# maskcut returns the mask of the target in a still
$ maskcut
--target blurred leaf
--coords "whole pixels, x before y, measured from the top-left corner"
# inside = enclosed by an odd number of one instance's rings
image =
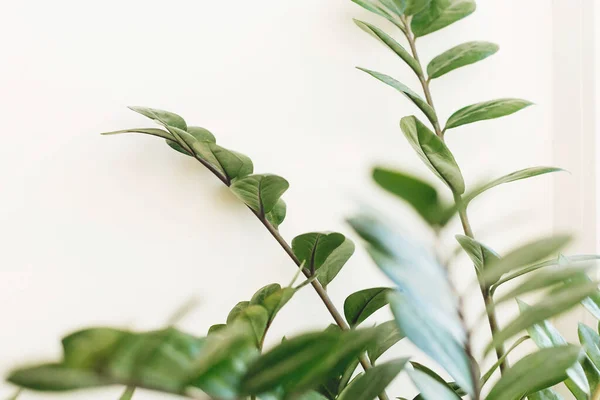
[[[551,388],[548,388],[538,392],[530,394],[527,397],[528,400],[563,400],[563,398]]]
[[[485,384],[493,374],[500,366],[512,351],[522,343],[531,338],[528,336],[524,336],[517,340],[513,344],[503,355],[503,356],[499,358],[481,378],[481,386],[485,385]]]
[[[376,333],[376,339],[368,350],[368,354],[369,358],[373,364],[378,360],[378,358],[398,342],[405,337],[404,333],[400,331],[399,327],[397,325],[396,321],[392,320],[383,323],[375,327]]]
[[[464,181],[460,170],[452,154],[443,141],[424,125],[414,116],[401,118],[401,128],[408,141],[423,161],[433,172],[457,194],[462,194],[465,189]]]
[[[374,330],[361,330],[359,331],[330,331],[308,334],[287,340],[262,356],[251,366],[242,383],[243,392],[247,394],[259,394],[268,392],[279,387],[289,394],[301,392],[316,387],[335,371],[341,374],[345,366],[367,348],[374,338]]]
[[[219,331],[227,326],[226,324],[213,324],[209,329],[207,335],[209,335],[211,334]]]
[[[129,386],[131,387],[127,387],[125,391],[120,398],[120,400],[130,400],[132,399],[135,392],[135,387],[133,386]]]
[[[446,386],[460,397],[466,396],[466,392],[459,387],[456,383],[452,382],[451,383],[447,382],[435,372],[431,369],[422,364],[412,361],[410,363],[415,370],[418,370],[428,375],[432,378],[436,380],[443,385]],[[419,395],[413,400],[423,400],[423,396]]]
[[[249,207],[260,215],[264,216],[273,210],[283,194],[288,188],[289,184],[284,178],[274,175],[251,175],[234,181],[231,186],[233,193],[245,203]]]
[[[277,230],[286,217],[287,207],[286,202],[281,199],[279,199],[272,210],[265,216],[269,223]]]
[[[441,325],[434,319],[426,316],[409,301],[403,293],[397,292],[389,295],[391,307],[400,329],[413,344],[438,363],[447,371],[466,392],[472,394],[474,390],[470,369],[471,365],[463,346],[448,331],[445,327]],[[423,393],[423,388],[416,383],[419,388]]]
[[[384,83],[394,88],[403,94],[413,102],[427,117],[433,125],[437,121],[437,116],[434,109],[421,97],[416,93],[406,86],[393,78],[387,75],[374,71],[358,67],[359,70],[365,72]]]
[[[391,193],[396,195],[410,204],[419,214],[423,218],[431,225],[440,225],[444,207],[442,206],[438,197],[437,190],[427,183],[417,178],[404,173],[400,171],[396,171],[377,166],[373,171],[373,178],[379,186]]]
[[[397,55],[419,76],[423,73],[420,65],[408,51],[390,36],[386,33],[372,24],[354,19],[354,21],[361,29],[380,41]]]
[[[498,52],[499,46],[493,43],[473,41],[459,45],[448,50],[435,58],[428,64],[427,71],[429,79],[434,79],[442,76],[458,68],[478,62]]]
[[[422,370],[416,369],[409,369],[408,373],[411,379],[417,388],[421,392],[420,396],[426,400],[460,400],[460,397],[446,384],[441,382]]]
[[[441,29],[469,15],[475,11],[476,7],[474,0],[431,0],[429,6],[414,16],[411,24],[412,30],[416,37],[423,36]]]
[[[402,370],[409,359],[404,358],[387,362],[373,367],[352,381],[341,393],[337,400],[373,400],[377,398]]]
[[[600,371],[600,336],[591,328],[584,324],[579,323],[578,330],[579,339],[587,355],[595,367]]]
[[[533,167],[514,172],[484,185],[465,195],[463,199],[464,203],[468,203],[483,192],[500,185],[544,174],[555,172],[565,171],[561,168],[549,167]]]
[[[500,256],[495,251],[483,244],[467,236],[461,235],[456,235],[455,237],[463,249],[474,263],[475,267],[480,274],[484,271],[487,265],[495,263],[500,260]]]
[[[525,108],[533,104],[528,101],[519,99],[505,98],[474,104],[463,108],[454,113],[448,120],[445,129],[451,129],[463,125],[484,120],[494,119],[512,114]]]
[[[580,349],[576,346],[569,345],[565,346],[547,348],[526,356],[517,362],[512,368],[508,369],[492,389],[485,400],[511,400],[520,399],[530,394],[550,387],[561,382],[567,378],[566,370],[578,361],[581,355]]]
[[[387,294],[392,290],[389,288],[381,287],[362,290],[354,293],[347,297],[344,304],[344,311],[345,317],[351,327],[354,328],[357,326],[378,310],[388,304]]]
[[[187,129],[187,125],[184,119],[180,116],[176,114],[171,112],[158,109],[149,108],[145,107],[139,107],[131,106],[130,109],[151,119],[157,122],[162,125],[167,125],[173,127],[178,128],[184,131],[188,130]]]
[[[498,261],[494,262],[486,269],[482,275],[482,279],[488,286],[495,283],[505,274],[519,268],[539,261],[558,252],[572,240],[571,236],[565,235],[558,235],[540,239],[521,246],[513,250]]]
[[[45,391],[63,391],[104,386],[114,383],[92,371],[72,368],[70,368],[62,364],[42,364],[40,365],[15,370],[10,373],[7,379],[10,383],[32,390]]]

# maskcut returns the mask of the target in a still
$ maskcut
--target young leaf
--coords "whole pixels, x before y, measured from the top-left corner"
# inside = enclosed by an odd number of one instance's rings
[[[580,349],[576,346],[569,345],[542,349],[535,353],[526,356],[516,363],[512,368],[508,369],[492,389],[485,400],[509,400],[520,399],[528,395],[550,387],[562,381],[567,378],[566,370],[577,362],[581,355]]]
[[[345,300],[344,307],[344,311],[345,317],[351,327],[353,328],[357,326],[378,310],[388,304],[387,296],[391,289],[382,287],[362,290],[352,294]]]
[[[461,235],[456,235],[455,237],[463,249],[474,263],[475,267],[480,274],[485,270],[486,266],[497,262],[500,260],[500,256],[495,251],[483,244],[467,236]]]
[[[446,184],[455,192],[458,194],[464,193],[465,189],[464,179],[453,155],[441,139],[437,136],[423,124],[414,116],[402,118],[400,125],[405,136],[411,145],[426,165]]]
[[[448,119],[445,130],[451,129],[463,125],[485,120],[493,119],[509,115],[521,110],[533,104],[526,100],[506,98],[507,99],[500,99],[479,103],[462,108],[456,112]]]
[[[438,78],[458,68],[478,62],[496,53],[499,48],[497,44],[486,42],[479,42],[475,41],[466,43],[456,46],[436,57],[428,64],[427,71],[429,79],[433,79]]]
[[[427,117],[432,124],[437,123],[437,116],[434,109],[422,98],[417,94],[406,86],[393,78],[387,75],[374,71],[358,67],[359,70],[365,72],[384,83],[394,88],[403,94],[413,102]]]
[[[404,173],[400,171],[396,171],[377,166],[373,171],[373,178],[381,187],[389,192],[398,196],[410,204],[426,222],[433,226],[440,225],[444,207],[440,203],[436,189],[427,183],[417,178]]]
[[[284,192],[289,188],[289,184],[284,178],[274,175],[261,174],[263,175],[251,175],[234,181],[231,186],[233,193],[245,203],[249,207],[263,217],[274,209]]]
[[[355,19],[354,22],[363,30],[380,41],[397,55],[419,76],[423,73],[420,65],[409,52],[389,35],[375,26],[366,22],[360,21]]]
[[[413,17],[411,25],[412,30],[416,37],[420,37],[441,29],[469,15],[475,11],[476,5],[474,0],[431,0],[429,6]]]
[[[584,324],[579,323],[578,330],[579,339],[587,355],[595,367],[600,371],[600,336],[591,328]]]
[[[395,320],[388,321],[379,325],[374,328],[376,332],[376,338],[373,343],[368,349],[368,356],[372,363],[375,363],[377,359],[399,341],[405,337],[398,327]]]
[[[473,191],[466,194],[463,198],[464,203],[468,203],[477,196],[486,191],[499,185],[516,181],[544,174],[564,171],[564,169],[552,167],[534,167],[521,170],[507,175],[493,181],[478,188]]]
[[[420,396],[425,400],[460,400],[460,398],[452,388],[436,379],[429,374],[418,369],[409,369],[408,373],[415,386],[420,390],[421,394]]]
[[[188,130],[187,129],[187,125],[184,119],[180,116],[176,114],[171,112],[158,109],[154,109],[145,107],[141,107],[131,106],[130,109],[151,119],[157,122],[162,125],[167,126],[178,128],[184,131]]]
[[[376,399],[402,370],[405,366],[408,360],[407,358],[403,358],[387,362],[373,367],[352,381],[341,393],[337,399],[340,400],[372,400]]]

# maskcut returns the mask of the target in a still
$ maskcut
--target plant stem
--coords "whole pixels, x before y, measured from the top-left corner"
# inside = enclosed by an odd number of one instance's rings
[[[477,271],[476,271],[482,296],[485,304],[487,317],[493,338],[499,330],[494,304],[493,298],[488,288],[479,278]],[[453,191],[455,204],[458,208],[461,222],[465,235],[475,240],[474,234],[469,221],[465,205],[460,194]],[[408,41],[413,56],[418,63],[422,71],[422,65],[420,61],[416,45],[416,39],[411,29],[409,20],[404,16],[402,20],[406,29],[405,35]],[[429,83],[429,79],[425,77],[424,73],[420,73],[418,76],[427,102],[435,112],[436,111],[434,105]],[[497,359],[501,360],[500,367],[501,374],[507,369],[508,365],[506,358],[504,356],[505,352],[503,344],[499,343],[495,347]],[[433,124],[436,135],[444,142],[444,130],[442,130],[437,119]],[[467,343],[467,352],[469,347]]]

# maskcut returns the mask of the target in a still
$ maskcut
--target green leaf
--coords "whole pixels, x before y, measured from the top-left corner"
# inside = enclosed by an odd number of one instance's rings
[[[426,400],[460,400],[460,397],[446,384],[441,382],[422,370],[416,369],[409,369],[408,373],[415,386],[420,390],[422,398]]]
[[[238,316],[236,317],[235,321],[242,320],[246,321],[251,328],[253,333],[256,340],[256,345],[259,346],[266,331],[270,316],[266,308],[260,305],[250,305],[242,310]]]
[[[284,178],[274,175],[252,175],[236,180],[232,183],[231,188],[234,194],[253,210],[262,216],[269,213],[274,209],[284,192],[289,188],[289,184]]]
[[[43,364],[41,365],[15,370],[10,373],[7,379],[10,383],[32,390],[45,391],[63,391],[96,387],[110,385],[111,381],[97,374],[93,371],[72,368],[59,364]]]
[[[187,132],[196,140],[200,142],[215,143],[217,142],[213,134],[205,128],[191,126],[187,128]],[[167,143],[170,147],[179,152],[188,156],[194,156],[191,154],[177,142],[175,136],[171,135],[171,139],[167,138]]]
[[[378,310],[388,304],[387,296],[391,289],[383,287],[375,288],[362,290],[354,293],[347,297],[344,304],[344,311],[345,317],[351,327],[353,328],[357,326]]]
[[[482,275],[482,280],[488,285],[494,284],[505,274],[519,268],[532,264],[556,253],[571,241],[573,237],[566,235],[558,235],[545,238],[539,239],[521,246],[513,250],[497,261],[492,263],[486,269]]]
[[[549,173],[565,171],[563,169],[552,167],[534,167],[521,170],[507,175],[493,181],[478,188],[471,192],[466,194],[463,198],[464,203],[468,203],[482,193],[499,185],[516,181]]]
[[[396,20],[390,13],[379,5],[374,2],[370,0],[351,0],[356,4],[369,11],[386,19],[390,22],[397,26],[400,30],[404,32],[406,31],[403,25]]]
[[[449,383],[447,382],[435,372],[431,369],[422,364],[412,361],[410,363],[413,368],[428,375],[432,378],[448,388],[454,392],[460,397],[466,396],[466,392],[463,391],[459,386],[454,383]],[[423,400],[423,396],[419,395],[415,399]]]
[[[463,125],[485,120],[493,119],[509,115],[521,110],[533,104],[528,101],[520,99],[504,98],[475,104],[462,108],[456,112],[448,119],[445,130],[451,129]]]
[[[382,30],[371,24],[354,19],[354,21],[361,29],[380,41],[397,55],[419,76],[421,76],[423,72],[419,62],[402,46],[394,39]]]
[[[213,324],[209,329],[207,333],[207,335],[211,335],[211,334],[219,331],[222,329],[227,327],[227,325],[225,324]]]
[[[595,367],[600,371],[600,336],[591,328],[584,324],[579,323],[578,327],[578,331],[579,339],[587,355]]]
[[[420,37],[441,29],[469,15],[475,11],[476,7],[474,0],[431,0],[430,5],[422,11],[414,16],[411,23],[412,30],[416,37]]]
[[[538,392],[530,394],[527,397],[528,400],[563,400],[563,398],[551,388],[548,388]]]
[[[253,164],[249,157],[237,152],[226,149],[215,144],[209,144],[209,147],[228,178],[231,180],[242,178],[247,176],[253,173]]]
[[[257,394],[266,393],[279,387],[287,394],[297,393],[314,388],[325,381],[333,372],[342,373],[343,368],[367,348],[374,338],[374,330],[361,330],[359,331],[329,331],[317,333],[311,333],[287,340],[262,356],[251,366],[242,383],[243,392],[247,394]]]
[[[271,322],[287,302],[292,298],[296,291],[292,288],[286,287],[278,290],[272,293],[263,300],[262,306],[266,308],[268,312],[269,316],[269,322]]]
[[[493,43],[473,41],[459,45],[448,50],[435,58],[428,64],[427,71],[429,79],[433,79],[438,78],[458,68],[478,62],[498,52],[499,46]]]
[[[428,7],[431,1],[432,0],[405,0],[406,5],[404,11],[404,15],[413,15],[418,13],[422,11],[427,7]]]
[[[389,295],[393,313],[400,329],[413,344],[434,360],[447,371],[466,392],[472,394],[474,390],[470,369],[471,365],[463,346],[459,343],[445,327],[439,324],[437,320],[427,317],[408,300],[405,294],[397,292]],[[417,385],[422,392],[423,388]]]
[[[244,309],[245,309],[250,305],[250,301],[241,301],[236,304],[232,309],[228,315],[227,320],[227,324],[231,324],[241,313]]]
[[[134,386],[130,386],[129,388],[128,386],[120,398],[120,400],[130,400],[132,399],[135,392],[135,388]]]
[[[225,170],[215,155],[213,150],[216,148],[216,144],[206,141],[199,140],[191,134],[179,128],[170,126],[166,126],[170,133],[176,138],[177,142],[182,142],[193,151],[196,157],[204,161],[217,171],[220,174],[226,176]],[[181,148],[172,144],[169,144],[176,150],[181,151],[185,154],[189,153],[185,148]]]
[[[178,128],[184,131],[188,130],[187,129],[187,125],[184,119],[180,116],[174,113],[167,111],[152,108],[131,106],[130,109],[151,119],[157,122],[162,125],[167,125],[173,127]]]
[[[270,284],[263,287],[256,292],[250,300],[250,304],[255,305],[263,305],[266,298],[275,293],[281,290],[281,285],[274,283],[275,284]]]
[[[164,138],[168,140],[174,140],[173,136],[168,132],[161,129],[153,128],[134,128],[130,129],[108,132],[101,133],[101,135],[110,135],[130,133],[140,133],[159,137]]]
[[[359,70],[365,72],[384,83],[394,88],[403,94],[413,102],[427,117],[432,124],[437,123],[437,116],[434,109],[422,98],[408,87],[391,77],[381,73],[358,67]]]
[[[372,363],[375,363],[380,356],[405,337],[404,333],[400,331],[395,321],[393,320],[381,324],[375,327],[376,333],[376,339],[368,349],[368,356]]]
[[[524,336],[517,340],[490,368],[481,378],[481,386],[485,385],[485,384],[493,374],[500,366],[512,351],[522,343],[531,338],[528,336]]]
[[[516,363],[512,368],[508,369],[492,389],[485,400],[511,400],[520,399],[530,394],[550,387],[561,382],[567,378],[566,370],[577,362],[581,356],[581,352],[579,348],[571,345],[547,348],[526,356]]]
[[[427,183],[417,178],[399,171],[392,170],[381,167],[376,167],[373,171],[373,178],[377,184],[390,193],[394,194],[407,202],[417,211],[422,218],[432,226],[440,225],[444,208],[441,204],[436,189]]]
[[[597,283],[585,283],[583,284],[568,284],[563,286],[560,291],[553,293],[540,301],[535,305],[530,307],[524,311],[503,329],[497,332],[493,341],[486,350],[490,350],[494,344],[502,343],[522,331],[545,320],[558,315],[570,309],[595,290],[597,290]]]
[[[364,373],[351,382],[341,393],[337,400],[372,400],[376,399],[402,370],[409,359],[404,358],[391,361],[375,366]]]
[[[325,288],[335,277],[353,254],[355,249],[354,243],[342,234],[334,232],[330,233],[312,232],[296,236],[292,242],[292,248],[294,253],[309,271],[313,274],[319,270],[318,279]]]
[[[467,236],[461,235],[456,235],[455,237],[463,249],[474,263],[475,267],[480,274],[484,271],[487,266],[491,264],[496,263],[500,260],[500,256],[495,251],[483,244]]]
[[[271,211],[265,215],[268,222],[277,230],[281,224],[285,220],[287,210],[287,206],[284,200],[279,199]]]
[[[527,332],[539,348],[546,348],[567,345],[567,341],[563,338],[556,328],[548,321],[544,320],[528,328]],[[590,393],[590,388],[587,376],[581,364],[576,364],[567,371],[568,378],[565,382],[565,384],[578,400],[587,400]],[[531,307],[524,302],[517,300],[520,311],[524,312]]]
[[[464,193],[465,189],[464,179],[454,157],[443,141],[423,124],[414,116],[402,118],[400,126],[407,139],[419,156],[430,169],[447,185],[458,194]]]

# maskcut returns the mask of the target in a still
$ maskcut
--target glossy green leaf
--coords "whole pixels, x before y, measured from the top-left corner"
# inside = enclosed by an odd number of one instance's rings
[[[436,57],[428,64],[427,71],[429,79],[433,79],[438,78],[458,68],[478,62],[498,52],[499,46],[493,43],[475,41],[462,44],[452,48]]]
[[[355,19],[354,21],[361,29],[380,41],[397,55],[419,76],[423,73],[419,62],[402,46],[394,39],[382,30],[371,24],[361,21]]]
[[[578,330],[579,339],[587,355],[595,367],[600,371],[600,337],[596,331],[584,324],[579,323]]]
[[[135,392],[135,388],[136,387],[132,386],[127,388],[126,389],[120,398],[120,400],[130,400],[132,399]]]
[[[341,393],[337,400],[373,400],[377,398],[393,380],[404,368],[408,360],[405,358],[387,362],[373,367],[352,381]]]
[[[287,206],[284,200],[279,199],[271,211],[267,213],[265,217],[270,224],[277,230],[281,224],[284,220],[286,216],[287,210]]]
[[[565,235],[558,235],[545,238],[539,239],[521,246],[513,250],[497,261],[491,264],[485,270],[482,276],[483,281],[488,285],[496,283],[503,275],[519,268],[524,267],[537,262],[558,252],[572,240],[571,236]]]
[[[525,100],[509,98],[505,98],[474,104],[463,108],[454,113],[448,120],[445,129],[451,129],[463,125],[485,120],[493,119],[509,115],[521,110],[533,104]]]
[[[470,371],[471,365],[463,346],[449,333],[447,329],[432,318],[428,318],[422,311],[416,308],[412,302],[407,299],[406,295],[401,292],[397,292],[389,295],[391,308],[400,329],[412,343],[442,366],[466,392],[472,394],[474,389]]]
[[[409,369],[408,372],[411,379],[421,393],[420,397],[426,400],[460,400],[460,397],[446,384],[441,382],[422,370],[416,369]]]
[[[232,183],[231,188],[234,194],[253,210],[262,216],[269,213],[274,209],[284,192],[289,188],[289,184],[284,178],[274,175],[251,175],[237,180]]]
[[[403,94],[413,102],[427,117],[433,125],[437,121],[437,116],[434,109],[421,97],[409,88],[393,78],[384,74],[359,67],[358,69],[367,73],[382,82],[394,88]]]
[[[465,189],[464,179],[454,157],[443,141],[423,124],[414,116],[402,118],[400,126],[407,139],[419,156],[430,169],[446,184],[455,192],[458,194],[464,193]]]
[[[476,5],[474,0],[431,0],[429,6],[419,13],[414,16],[411,23],[412,30],[416,37],[420,37],[441,29],[469,15],[475,11]]]
[[[187,125],[184,119],[180,116],[176,114],[171,112],[158,109],[149,108],[145,107],[139,107],[131,106],[130,109],[151,119],[158,122],[162,125],[167,125],[173,127],[178,128],[184,131],[188,130],[187,129]]]
[[[372,363],[375,363],[379,358],[382,355],[394,345],[405,337],[404,333],[399,328],[395,320],[391,320],[383,323],[375,327],[376,334],[376,338],[373,343],[368,349],[368,356]]]
[[[486,191],[490,189],[503,184],[512,182],[549,173],[565,171],[563,169],[552,167],[534,167],[521,170],[507,175],[493,181],[478,188],[473,191],[466,194],[463,199],[464,203],[468,203],[476,197]]]
[[[581,355],[581,350],[575,346],[567,345],[542,349],[535,353],[526,356],[520,360],[512,367],[508,369],[492,389],[485,400],[511,400],[520,399],[528,395],[550,387],[561,382],[567,378],[566,370],[577,362]]]
[[[480,274],[485,270],[486,266],[496,263],[500,260],[500,256],[495,251],[483,244],[465,235],[456,235],[455,237],[463,249],[474,263],[475,267]]]
[[[350,326],[353,328],[357,326],[378,310],[388,304],[388,300],[387,296],[391,289],[383,287],[362,290],[354,293],[347,297],[344,304],[344,311],[345,317]]]
[[[527,399],[530,400],[563,400],[563,398],[551,388],[550,388],[527,395]]]
[[[399,171],[380,167],[376,167],[373,171],[373,179],[379,186],[409,203],[419,214],[422,218],[432,226],[441,225],[444,207],[441,205],[436,189],[427,183],[417,178]]]
[[[342,373],[342,369],[368,347],[374,337],[374,330],[362,330],[360,331],[331,331],[307,334],[285,341],[259,358],[252,366],[244,378],[242,385],[243,392],[247,394],[259,394],[268,392],[280,387],[286,393],[297,393],[314,388],[324,381],[335,371]]]

